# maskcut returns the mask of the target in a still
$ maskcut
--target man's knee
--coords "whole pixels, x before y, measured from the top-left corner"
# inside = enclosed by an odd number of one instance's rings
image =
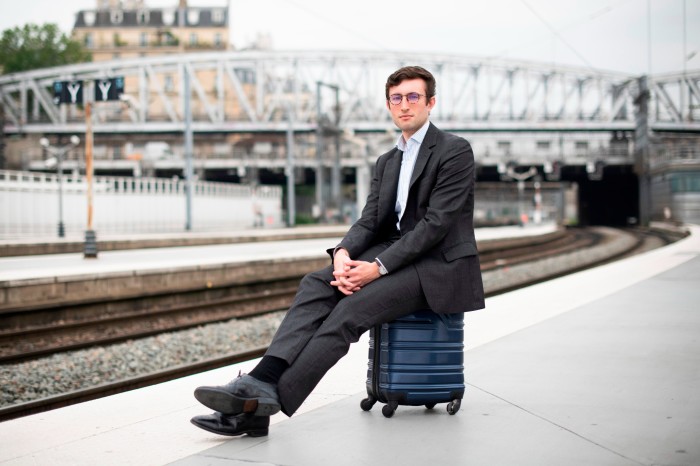
[[[330,333],[341,333],[349,343],[357,341],[361,335],[371,327],[362,313],[353,308],[357,305],[362,305],[362,303],[358,303],[346,298],[339,301],[333,311],[324,324]]]

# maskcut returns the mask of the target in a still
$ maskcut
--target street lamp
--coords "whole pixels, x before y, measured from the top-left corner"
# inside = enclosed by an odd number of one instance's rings
[[[45,137],[40,138],[40,144],[48,153],[52,155],[52,158],[47,159],[46,163],[49,167],[56,163],[59,185],[59,211],[58,236],[61,238],[65,237],[65,229],[63,221],[63,196],[62,177],[63,173],[62,168],[62,163],[64,155],[79,144],[80,140],[78,136],[74,135],[70,137],[70,144],[60,147],[51,146],[48,139]]]

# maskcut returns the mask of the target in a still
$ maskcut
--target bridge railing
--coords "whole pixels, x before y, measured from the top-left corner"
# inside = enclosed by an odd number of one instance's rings
[[[87,183],[84,176],[64,175],[61,188],[58,175],[32,172],[0,171],[0,238],[56,236],[59,220],[59,205],[62,201],[63,219],[67,236],[81,236],[86,227],[87,211]],[[122,177],[94,177],[94,227],[99,235],[159,232],[183,232],[186,220],[186,183],[181,180]],[[278,227],[282,225],[282,189],[275,186],[254,186],[206,182],[193,182],[193,231],[229,230],[259,227]]]

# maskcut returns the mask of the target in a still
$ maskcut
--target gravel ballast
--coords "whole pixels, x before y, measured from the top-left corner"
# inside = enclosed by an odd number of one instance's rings
[[[62,353],[21,363],[0,365],[0,407],[31,401],[167,369],[175,366],[189,364],[268,345],[284,316],[284,310],[248,319],[237,319],[110,345]],[[505,288],[527,280],[539,279],[544,271],[557,272],[586,265],[593,261],[616,254],[630,247],[634,239],[632,235],[608,229],[600,228],[604,238],[599,245],[580,251],[483,273],[485,289]]]

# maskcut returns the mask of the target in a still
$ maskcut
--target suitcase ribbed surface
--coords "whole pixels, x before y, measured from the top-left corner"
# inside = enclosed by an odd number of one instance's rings
[[[404,405],[419,405],[448,402],[455,399],[462,399],[464,392],[464,313],[450,314],[438,314],[426,309],[373,329],[370,336],[369,360],[367,384],[368,394],[373,395],[381,402],[392,400]]]

